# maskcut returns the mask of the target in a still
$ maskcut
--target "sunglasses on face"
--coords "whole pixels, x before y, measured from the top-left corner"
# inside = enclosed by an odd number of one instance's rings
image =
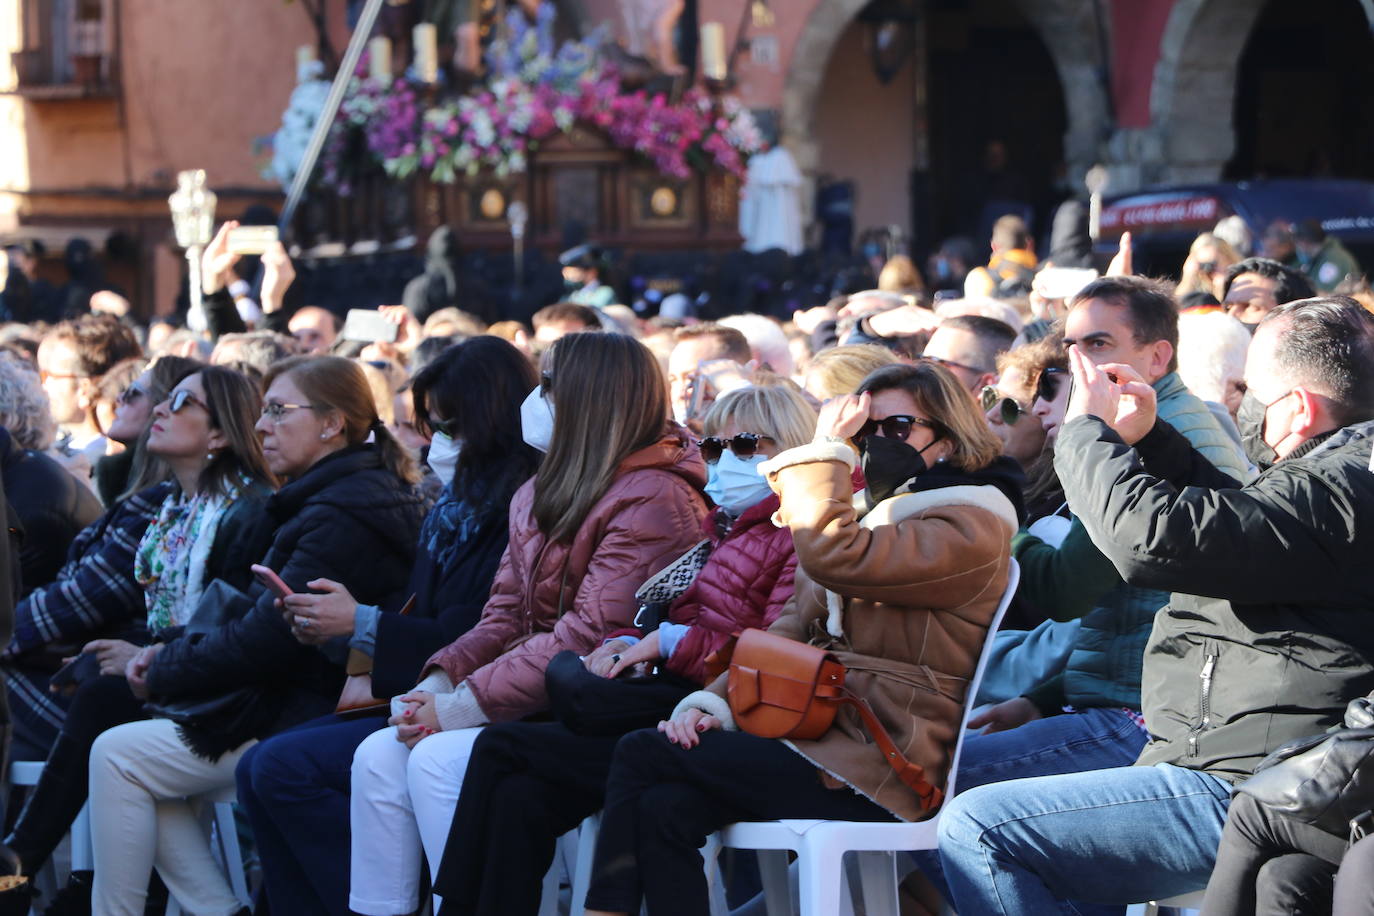
[[[1036,385],[1035,398],[1049,402],[1055,401],[1060,392],[1062,386],[1069,377],[1069,370],[1060,368],[1049,367],[1042,370]]]
[[[909,438],[915,426],[921,426],[938,433],[938,426],[931,421],[909,415],[894,415],[878,420],[871,419],[865,422],[854,437],[858,441],[876,434],[880,429],[884,437],[905,442]]]
[[[983,374],[986,370],[959,362],[929,355],[921,355],[920,360],[938,365],[948,369],[960,369],[978,375]]]
[[[440,433],[452,439],[457,438],[456,434],[458,427],[457,421],[453,419],[442,420],[431,417],[428,420],[428,426],[435,432]]]
[[[144,397],[146,393],[137,384],[132,384],[125,389],[116,397],[116,404],[126,406],[134,403]]]
[[[709,464],[717,463],[727,447],[738,458],[746,460],[756,456],[759,442],[765,439],[772,441],[771,437],[750,433],[741,433],[729,439],[709,437],[697,441],[704,460]]]
[[[174,414],[180,412],[189,404],[193,404],[204,410],[213,417],[213,413],[208,405],[197,397],[190,391],[186,389],[178,389],[172,393],[169,399],[169,411]]]
[[[990,412],[994,407],[998,408],[1000,421],[1007,426],[1013,426],[1027,411],[1014,398],[1002,396],[994,386],[986,386],[982,389],[980,397],[982,407],[985,413]]]

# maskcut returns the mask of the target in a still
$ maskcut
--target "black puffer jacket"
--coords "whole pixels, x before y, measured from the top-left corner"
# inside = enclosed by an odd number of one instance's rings
[[[1174,430],[1161,422],[1132,450],[1097,418],[1083,416],[1063,426],[1054,463],[1073,513],[1084,522],[1092,539],[1131,585],[1173,591],[1169,604],[1158,613],[1145,654],[1141,703],[1152,738],[1137,763],[1167,763],[1206,771],[1234,782],[1249,776],[1257,763],[1280,744],[1340,724],[1347,702],[1374,690],[1374,630],[1368,618],[1374,599],[1374,474],[1370,470],[1374,421],[1348,427],[1283,460],[1244,488],[1211,466]]]
[[[360,602],[394,608],[401,600],[413,560],[422,513],[419,494],[384,467],[374,448],[359,446],[332,453],[271,497],[266,508],[279,527],[261,563],[275,570],[293,591],[305,592],[307,582],[325,577],[343,583]],[[211,633],[175,638],[156,657],[147,674],[150,693],[159,700],[219,696],[247,686],[255,688],[252,698],[225,719],[226,726],[185,730],[195,750],[212,757],[253,737],[261,738],[333,710],[344,679],[343,668],[316,649],[296,642],[268,590],[254,582],[247,593],[254,599],[250,610]]]
[[[21,595],[51,583],[65,562],[68,549],[76,534],[101,516],[103,508],[95,494],[52,458],[37,452],[21,449],[14,443],[8,430],[0,427],[0,464],[3,468],[5,492],[11,508],[22,523],[23,543],[20,558],[22,572]]]

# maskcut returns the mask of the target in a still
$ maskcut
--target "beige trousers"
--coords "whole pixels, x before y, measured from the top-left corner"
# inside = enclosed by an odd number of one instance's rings
[[[233,916],[241,907],[215,860],[198,814],[200,801],[196,797],[235,785],[235,764],[256,741],[247,742],[212,763],[194,755],[177,734],[174,722],[156,719],[122,725],[105,732],[94,743],[90,758],[90,813],[95,869],[93,912],[96,916],[143,916],[151,870],[155,865],[172,895],[194,916]]]

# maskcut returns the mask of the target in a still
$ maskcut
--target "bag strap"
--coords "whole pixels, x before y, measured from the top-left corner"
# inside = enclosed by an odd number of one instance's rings
[[[925,778],[924,768],[912,762],[902,754],[865,699],[854,694],[846,688],[841,688],[839,695],[834,696],[834,702],[855,708],[864,724],[888,763],[902,782],[918,795],[923,812],[938,808],[943,800],[944,792]],[[817,686],[817,696],[823,696],[828,692],[828,688]]]

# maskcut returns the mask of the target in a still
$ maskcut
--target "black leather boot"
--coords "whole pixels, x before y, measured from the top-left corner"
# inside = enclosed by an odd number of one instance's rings
[[[88,762],[89,746],[84,746],[62,733],[53,745],[41,776],[29,797],[11,834],[4,841],[4,848],[19,859],[24,875],[34,875],[47,860],[67,832],[86,800],[88,792]]]

